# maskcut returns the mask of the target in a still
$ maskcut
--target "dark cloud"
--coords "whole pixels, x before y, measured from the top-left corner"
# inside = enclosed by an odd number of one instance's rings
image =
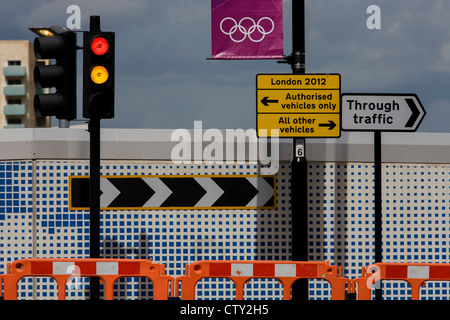
[[[68,17],[66,10],[69,5],[79,5],[82,17],[82,29],[89,29],[89,15],[100,15],[103,30],[116,31],[116,119],[103,122],[105,127],[138,128],[192,128],[194,120],[203,120],[205,126],[223,128],[254,128],[256,115],[255,98],[255,78],[257,73],[291,73],[289,66],[271,61],[216,61],[206,60],[210,55],[210,0],[166,0],[162,1],[134,0],[77,0],[40,0],[32,1],[19,0],[0,3],[1,39],[26,39],[33,40],[34,36],[27,28],[32,25],[65,25]],[[450,2],[441,0],[306,0],[306,72],[341,73],[343,92],[413,92],[419,95],[428,113],[420,130],[450,132],[446,122],[450,100],[448,80],[450,73]],[[284,1],[285,53],[291,54],[291,0]],[[378,5],[381,10],[381,30],[370,30],[365,26],[369,15],[366,11],[369,5]]]

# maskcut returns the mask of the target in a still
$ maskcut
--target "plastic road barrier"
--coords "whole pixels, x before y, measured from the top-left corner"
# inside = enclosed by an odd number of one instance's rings
[[[372,287],[377,281],[388,280],[402,280],[407,282],[411,286],[412,292],[411,300],[419,300],[420,296],[420,287],[427,281],[450,281],[450,264],[432,263],[376,263],[362,269],[362,274],[361,278],[353,279],[352,284],[352,291],[357,293],[357,300],[371,300],[371,291]],[[357,289],[355,288],[355,284],[357,284]]]
[[[145,277],[151,280],[153,284],[155,300],[168,300],[170,282],[173,282],[173,277],[165,275],[165,265],[152,263],[151,260],[137,259],[22,259],[8,264],[6,274],[1,275],[4,282],[4,300],[17,300],[17,285],[20,279],[31,276],[44,276],[53,278],[58,283],[58,300],[65,300],[66,292],[66,284],[68,280],[77,277],[98,277],[103,280],[105,287],[105,300],[113,300],[113,290],[115,281],[119,278],[124,277]]]
[[[203,278],[226,278],[230,279],[234,282],[236,289],[236,300],[243,300],[244,284],[252,278],[271,278],[276,279],[283,284],[283,300],[291,300],[291,288],[293,283],[299,279],[325,279],[330,283],[332,290],[332,300],[345,300],[346,284],[351,282],[351,280],[340,276],[341,271],[339,267],[335,266],[331,266],[328,262],[309,262],[281,261],[199,261],[185,266],[185,276],[177,277],[175,283],[175,290],[178,294],[181,283],[181,300],[195,300],[195,290],[197,282]]]

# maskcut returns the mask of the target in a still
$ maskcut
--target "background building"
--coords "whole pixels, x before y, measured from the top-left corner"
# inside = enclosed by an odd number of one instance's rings
[[[82,129],[55,129],[24,129],[0,131],[0,273],[6,273],[6,264],[21,258],[89,258],[89,210],[69,210],[69,176],[89,175],[89,133]],[[290,162],[292,155],[291,138],[280,142],[280,164],[276,179],[277,205],[276,209],[240,210],[107,210],[101,212],[101,257],[150,259],[166,265],[166,275],[183,276],[185,265],[201,260],[291,260],[291,185]],[[383,262],[400,262],[449,263],[450,213],[450,140],[449,134],[401,133],[383,133]],[[374,202],[373,133],[344,133],[340,139],[307,139],[308,176],[309,260],[326,261],[342,267],[344,276],[353,280],[361,275],[361,268],[374,263]],[[173,164],[170,152],[178,142],[171,141],[172,130],[102,129],[101,175],[256,175],[261,173],[260,163],[248,160],[224,164],[209,163]],[[49,278],[32,279],[28,278],[19,282],[19,299],[57,299],[57,284]],[[153,297],[151,284],[141,279],[125,278],[116,287],[116,299],[145,299]],[[197,299],[233,299],[233,285],[231,281],[204,279],[197,286]],[[255,279],[249,283],[244,299],[281,299],[283,290],[276,281]],[[421,299],[450,300],[450,282],[426,282],[421,292]],[[409,285],[402,281],[383,281],[383,299],[407,299],[412,295]],[[324,280],[309,280],[310,299],[330,299],[330,285]],[[89,291],[84,285],[81,289],[67,291],[67,299],[84,299]]]
[[[36,63],[46,63],[42,61],[37,62],[34,56],[33,45],[30,41],[24,40],[4,40],[0,42],[0,63],[3,67],[3,71],[0,77],[0,87],[4,89],[0,93],[0,129],[23,128],[50,127],[50,118],[37,116],[35,114],[33,105],[33,101],[36,90],[34,85],[33,72]]]

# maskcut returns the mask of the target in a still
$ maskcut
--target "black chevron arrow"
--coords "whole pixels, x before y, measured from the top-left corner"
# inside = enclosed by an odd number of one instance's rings
[[[150,197],[155,193],[142,179],[136,178],[112,178],[108,179],[117,189],[120,193],[107,207],[139,207],[143,206]]]
[[[413,127],[417,119],[420,115],[420,112],[418,108],[413,99],[406,98],[405,100],[407,103],[412,112],[412,114],[405,126],[406,127]]]
[[[331,120],[330,119],[328,123],[323,123],[319,124],[319,127],[329,127],[328,131],[329,130],[331,130],[335,128],[336,126],[336,124]]]
[[[269,97],[265,97],[260,101],[264,104],[262,105],[269,106],[269,103],[278,103],[278,100],[270,100]]]
[[[212,205],[217,207],[236,206],[245,206],[258,192],[248,180],[244,178],[238,178],[234,179],[226,178],[213,178],[213,181],[219,185],[224,191],[223,195]],[[243,190],[247,190],[244,193]]]
[[[203,196],[207,192],[192,178],[160,178],[167,186],[173,193],[161,204],[161,207],[193,207]]]

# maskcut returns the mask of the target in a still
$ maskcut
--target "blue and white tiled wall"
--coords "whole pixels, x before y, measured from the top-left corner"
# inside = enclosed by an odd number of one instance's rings
[[[290,260],[290,165],[282,162],[277,178],[277,210],[210,210],[102,211],[102,256],[110,258],[152,258],[153,262],[166,264],[166,273],[173,276],[183,275],[185,265],[200,260]],[[29,160],[0,162],[0,273],[6,273],[6,263],[22,258],[54,258],[71,257],[84,258],[89,256],[89,211],[68,211],[68,177],[72,175],[89,175],[89,162],[82,160]],[[368,163],[309,162],[309,230],[310,260],[329,261],[333,264],[342,266],[347,278],[359,277],[361,268],[373,263],[373,165]],[[383,260],[390,262],[449,262],[450,212],[450,165],[406,164],[383,164]],[[140,161],[102,161],[102,175],[141,175],[258,174],[257,164],[213,165],[175,165],[170,162]],[[25,279],[19,283],[19,299],[56,299],[56,284],[50,279],[40,278],[35,280]],[[224,280],[203,280],[197,286],[197,298],[202,299],[232,299],[234,292],[232,283]],[[275,280],[253,280],[244,293],[247,299],[281,299],[282,289]],[[139,299],[151,297],[151,284],[143,280],[126,278],[117,285],[117,298]],[[428,283],[422,290],[422,299],[450,299],[448,282]],[[406,299],[411,296],[406,283],[385,281],[384,285],[384,299]],[[330,289],[325,281],[309,281],[311,299],[330,299]],[[81,289],[68,290],[68,299],[83,299],[87,294],[85,280]]]

